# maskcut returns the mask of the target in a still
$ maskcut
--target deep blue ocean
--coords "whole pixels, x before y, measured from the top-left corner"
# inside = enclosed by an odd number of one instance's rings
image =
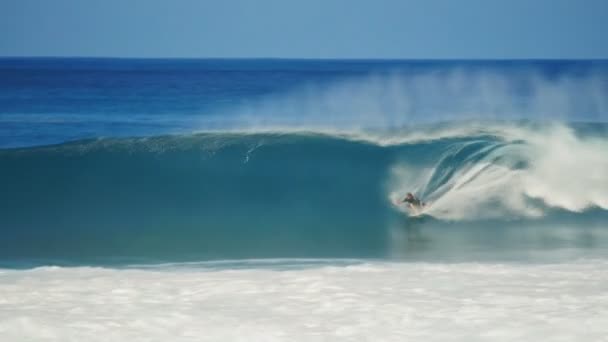
[[[0,62],[0,267],[25,267],[41,265],[114,265],[267,258],[421,260],[527,260],[605,256],[608,248],[608,61],[481,61],[249,60],[2,58]],[[399,201],[410,191],[428,203],[420,217],[413,217]]]

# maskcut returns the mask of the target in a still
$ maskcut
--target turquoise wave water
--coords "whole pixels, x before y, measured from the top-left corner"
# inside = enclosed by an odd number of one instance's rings
[[[41,58],[0,58],[0,267],[59,264],[88,265],[199,262],[230,259],[281,259],[369,258],[437,260],[537,259],[548,253],[567,258],[605,253],[608,199],[608,124],[608,61],[539,61],[194,60]],[[410,218],[408,209],[398,203],[407,192],[414,192],[427,203],[420,218]]]
[[[258,132],[214,132],[189,135],[85,140],[49,146],[0,150],[0,197],[1,217],[0,262],[6,266],[56,263],[63,264],[120,264],[251,258],[405,258],[416,259],[519,258],[540,250],[566,251],[581,250],[603,253],[608,237],[608,169],[606,124],[579,125],[471,122],[390,132],[320,133],[290,131]],[[394,203],[411,190],[429,203],[422,218],[409,218],[405,209]]]

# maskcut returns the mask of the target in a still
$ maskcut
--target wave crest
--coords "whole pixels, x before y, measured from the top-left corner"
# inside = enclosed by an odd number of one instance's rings
[[[541,128],[519,127],[511,126],[493,139],[476,138],[452,143],[433,166],[425,170],[401,163],[394,166],[391,174],[390,187],[401,189],[388,194],[392,200],[408,189],[414,189],[431,203],[424,213],[438,218],[456,220],[465,220],[504,217],[542,217],[551,207],[574,212],[580,212],[593,207],[608,209],[608,158],[605,153],[608,149],[608,140],[603,138],[579,136],[572,128],[559,124],[554,124]],[[421,176],[411,176],[418,171]]]

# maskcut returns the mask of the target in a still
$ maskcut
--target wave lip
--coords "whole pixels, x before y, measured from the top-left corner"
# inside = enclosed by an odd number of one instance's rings
[[[608,149],[607,137],[580,135],[573,128],[557,123],[543,126],[505,126],[504,131],[494,130],[494,139],[481,136],[473,136],[449,146],[432,167],[417,171],[422,175],[412,178],[412,167],[403,163],[393,166],[391,188],[402,189],[389,195],[394,200],[407,189],[414,189],[432,203],[424,210],[426,214],[440,218],[455,220],[497,217],[540,217],[551,208],[575,212],[580,212],[594,208],[608,209],[608,159],[603,151]]]

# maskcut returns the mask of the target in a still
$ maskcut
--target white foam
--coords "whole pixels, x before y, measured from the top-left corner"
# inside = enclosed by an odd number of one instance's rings
[[[401,163],[394,165],[388,183],[390,199],[402,197],[404,192],[425,189],[432,204],[425,209],[425,213],[439,218],[457,220],[500,217],[542,217],[549,206],[577,213],[593,207],[608,209],[608,139],[600,137],[581,137],[565,125],[555,123],[538,128],[512,125],[504,126],[502,130],[494,126],[495,136],[501,139],[498,144],[506,143],[478,161],[463,164],[444,184],[436,188],[428,189],[432,174],[444,172],[440,159],[438,165],[423,172]],[[526,167],[515,167],[520,162],[526,162]],[[529,200],[541,200],[542,206]],[[457,145],[462,148],[471,141]],[[454,151],[449,151],[446,155],[450,157]]]
[[[5,271],[0,274],[0,335],[3,341],[318,341],[600,341],[608,335],[608,261],[591,260],[562,264],[536,265],[512,264],[480,264],[368,263],[352,266],[331,266],[285,271],[258,269],[207,271],[118,270],[87,268],[43,268],[25,271]]]
[[[529,136],[528,140],[533,147],[532,166],[522,181],[527,195],[531,197],[541,199],[549,205],[579,212],[591,206],[597,206],[604,209],[608,209],[608,139],[592,138],[581,138],[576,136],[573,131],[563,126],[558,126],[543,134]]]

